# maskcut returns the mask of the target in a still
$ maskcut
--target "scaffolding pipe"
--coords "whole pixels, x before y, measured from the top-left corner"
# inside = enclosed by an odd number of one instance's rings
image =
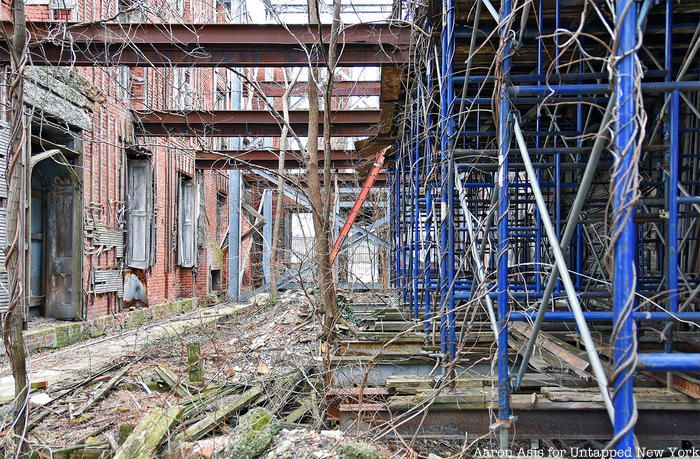
[[[636,279],[635,255],[637,251],[637,229],[634,220],[634,201],[637,191],[636,108],[635,98],[637,37],[636,32],[636,5],[634,0],[617,0],[615,4],[617,41],[615,51],[614,84],[616,95],[616,122],[615,151],[617,166],[613,173],[613,223],[612,228],[614,237],[613,270],[613,310],[615,318],[613,325],[613,376],[615,413],[614,426],[615,436],[611,444],[616,447],[618,453],[627,457],[635,457],[634,427],[636,416],[633,373],[636,365],[636,345],[635,326],[632,316],[635,301]]]
[[[509,206],[508,179],[508,167],[510,140],[510,126],[512,119],[510,108],[511,103],[508,97],[508,84],[511,67],[511,53],[510,18],[512,11],[511,0],[502,0],[499,25],[500,38],[502,45],[501,87],[498,93],[498,132],[499,162],[500,168],[498,172],[497,188],[493,192],[498,191],[498,264],[497,273],[498,313],[497,357],[498,377],[498,399],[499,405],[498,420],[495,427],[499,430],[499,441],[501,450],[507,450],[509,441],[509,429],[511,425],[509,361],[508,353],[509,343],[508,329],[509,301],[509,280],[508,276],[509,264],[509,241],[508,218]]]
[[[540,212],[543,224],[563,283],[565,288],[570,307],[574,313],[579,332],[588,356],[594,376],[598,384],[607,411],[612,421],[614,417],[614,411],[608,390],[608,384],[606,374],[599,357],[589,330],[573,284],[571,280],[564,256],[559,245],[558,239],[537,180],[536,174],[527,151],[527,147],[517,119],[513,119],[513,127],[517,142],[520,148],[521,156],[525,165],[527,175]]]
[[[462,181],[456,170],[455,172],[457,175],[455,179],[456,187],[460,197],[460,205],[465,218],[470,242],[470,252],[477,268],[477,275],[479,282],[485,282],[485,272],[482,261],[479,256],[479,251],[477,248],[478,241],[474,233],[472,221],[473,216],[469,210],[466,202],[465,189],[462,185]],[[485,295],[484,299],[486,303],[488,315],[490,320],[494,336],[498,336],[498,325],[492,300],[489,295]]]
[[[561,242],[561,252],[567,251],[578,223],[580,213],[585,203],[592,182],[596,174],[598,164],[601,154],[608,139],[605,132],[611,119],[614,105],[614,98],[611,98],[605,111],[585,170],[578,191],[571,208]],[[552,268],[551,274],[546,285],[538,312],[532,328],[532,332],[524,352],[514,385],[515,390],[519,389],[531,358],[547,307],[557,282],[559,268],[556,263]]]

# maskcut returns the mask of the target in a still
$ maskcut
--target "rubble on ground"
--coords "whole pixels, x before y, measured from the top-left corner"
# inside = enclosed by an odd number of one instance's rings
[[[32,394],[32,408],[27,438],[35,457],[71,458],[76,457],[165,458],[256,458],[374,459],[391,455],[339,430],[323,430],[335,427],[324,416],[325,405],[323,351],[329,344],[319,342],[320,326],[308,297],[302,291],[284,292],[276,303],[260,298],[241,313],[182,332],[173,326],[173,333],[113,360],[109,366],[92,368],[78,379],[37,385]],[[36,362],[54,371],[60,367],[61,354]],[[74,353],[90,351],[89,344],[83,343]]]

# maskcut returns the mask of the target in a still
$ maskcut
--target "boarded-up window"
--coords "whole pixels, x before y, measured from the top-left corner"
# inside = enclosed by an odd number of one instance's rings
[[[151,264],[153,199],[152,180],[152,166],[150,160],[138,159],[128,159],[128,192],[127,263],[131,268],[147,269]]]
[[[191,109],[193,106],[193,89],[192,82],[193,76],[192,69],[188,68],[179,68],[173,69],[173,84],[172,93],[173,99],[172,101],[174,109]]]
[[[227,196],[221,193],[217,193],[217,211],[216,220],[217,224],[216,231],[217,242],[222,244],[222,240],[227,230],[228,209],[227,206]]]
[[[195,226],[196,222],[195,193],[195,186],[192,179],[184,176],[180,177],[178,199],[178,264],[183,267],[193,267],[195,264],[195,249],[196,245]]]

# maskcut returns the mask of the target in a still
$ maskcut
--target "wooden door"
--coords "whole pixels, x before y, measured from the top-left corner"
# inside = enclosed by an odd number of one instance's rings
[[[56,184],[48,192],[46,205],[47,215],[46,230],[44,236],[44,241],[46,248],[46,305],[46,316],[64,320],[78,320],[81,316],[81,256],[82,226],[78,220],[80,204],[76,187],[72,184]]]

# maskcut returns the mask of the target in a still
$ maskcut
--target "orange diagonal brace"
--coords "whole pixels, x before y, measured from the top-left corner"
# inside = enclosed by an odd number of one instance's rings
[[[386,153],[390,147],[387,147],[381,150],[364,184],[362,189],[345,222],[338,236],[330,253],[330,262],[333,264],[337,256],[348,236],[351,228],[355,221],[359,212],[365,201],[370,190],[373,186],[382,167]]]

